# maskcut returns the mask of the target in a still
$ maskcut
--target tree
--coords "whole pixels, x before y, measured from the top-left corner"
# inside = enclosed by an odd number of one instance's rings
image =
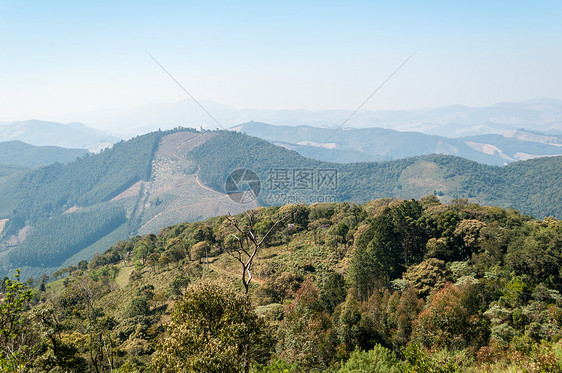
[[[82,261],[78,262],[77,267],[79,270],[83,271],[87,269],[88,264],[86,260],[80,260]]]
[[[411,266],[408,269],[403,275],[403,277],[411,286],[417,290],[419,295],[424,297],[428,296],[433,289],[437,290],[443,287],[450,278],[450,273],[446,266],[444,261],[434,258],[430,258],[418,264]]]
[[[337,227],[337,234],[341,239],[341,240],[345,247],[346,245],[347,247],[347,235],[349,231],[349,229],[348,225],[344,223],[340,223]]]
[[[144,265],[147,258],[151,251],[150,246],[145,243],[144,242],[140,244],[133,250],[133,257],[136,259],[140,259],[142,260],[142,264]]]
[[[88,346],[90,362],[90,369],[97,373],[115,369],[115,364],[114,359],[117,353],[114,338],[111,333],[114,323],[111,318],[104,315],[103,308],[99,305],[99,300],[110,291],[108,283],[94,281],[89,277],[83,276],[77,278],[66,290],[59,302],[61,306],[69,312],[71,308],[73,314],[84,319],[88,338]]]
[[[189,277],[182,274],[175,276],[174,278],[170,283],[170,292],[172,296],[176,297],[182,294],[185,288],[189,285],[191,281]]]
[[[206,256],[209,249],[209,244],[205,241],[201,241],[192,246],[191,251],[191,259],[194,260],[198,260],[200,264],[201,263],[201,259],[205,257]]]
[[[224,248],[227,253],[241,263],[242,267],[242,280],[245,290],[245,294],[248,294],[249,289],[249,285],[252,279],[251,267],[256,256],[261,246],[277,225],[288,217],[287,215],[273,223],[267,232],[260,238],[255,233],[255,212],[246,212],[247,224],[245,224],[232,217],[226,217],[241,235],[231,235],[235,240],[235,244]]]
[[[348,293],[346,301],[340,305],[334,314],[334,329],[336,333],[336,338],[339,343],[337,349],[340,357],[347,357],[357,347],[363,350],[369,349],[373,347],[374,343],[378,338],[377,332],[374,327],[373,319],[367,313],[363,313],[360,305],[353,291]]]
[[[392,210],[394,223],[396,231],[400,233],[403,252],[402,256],[406,267],[421,260],[427,239],[425,230],[422,224],[419,224],[419,220],[422,216],[423,208],[420,202],[413,199],[404,201],[397,206]]]
[[[65,327],[61,322],[57,311],[52,304],[48,303],[34,308],[31,312],[33,323],[39,334],[42,339],[41,349],[45,351],[33,362],[33,366],[40,371],[51,372],[63,371],[70,373],[77,373],[87,371],[88,367],[86,360],[78,355],[78,350],[74,344],[63,341],[62,334]]]
[[[269,278],[266,282],[259,287],[255,293],[258,300],[262,305],[273,303],[283,303],[287,298],[292,297],[299,288],[303,280],[301,277],[292,273],[284,272],[279,275],[275,274]]]
[[[362,351],[358,348],[352,353],[350,357],[341,367],[338,373],[398,373],[402,371],[399,366],[400,362],[394,352],[378,344],[371,350],[367,351]]]
[[[280,328],[280,337],[277,348],[279,357],[291,363],[298,363],[305,371],[309,371],[313,369],[321,369],[326,367],[329,359],[325,350],[325,335],[330,323],[328,315],[322,311],[319,299],[318,291],[310,279],[307,279],[297,292],[294,302],[285,307],[284,317],[283,322]]]
[[[347,287],[344,276],[338,273],[334,272],[329,276],[320,293],[320,302],[322,306],[329,314],[333,313],[334,309],[341,303],[345,301],[347,292]]]
[[[148,255],[148,256],[146,260],[146,264],[152,267],[153,271],[156,271],[156,266],[159,262],[160,256],[160,254],[155,252]]]
[[[486,343],[489,332],[487,321],[480,307],[478,291],[476,286],[469,283],[459,287],[449,284],[431,297],[425,310],[421,312],[413,325],[412,340],[427,348],[434,348],[441,349],[445,348],[454,349],[460,349],[472,346],[477,348]]]
[[[359,301],[365,301],[370,296],[377,285],[383,285],[390,280],[397,278],[402,273],[402,257],[403,249],[395,228],[392,218],[390,209],[386,209],[384,213],[373,220],[370,227],[358,230],[358,234],[356,237],[356,249],[354,254],[351,259],[350,268],[351,281],[358,293]]]
[[[201,283],[189,287],[185,294],[175,305],[171,315],[171,322],[168,326],[168,336],[158,349],[153,358],[153,369],[157,372],[214,372],[218,373],[243,371],[247,373],[251,362],[264,362],[272,345],[272,341],[269,330],[264,321],[257,316],[247,298],[232,291],[211,283]]]
[[[14,280],[6,279],[5,286],[6,291],[4,297],[0,303],[0,367],[3,371],[5,366],[18,366],[24,370],[26,365],[30,364],[30,360],[22,356],[21,346],[25,345],[23,332],[21,330],[24,306],[31,300],[33,292],[28,289],[27,285],[19,281],[20,273],[19,268],[14,275]]]
[[[417,297],[417,291],[411,287],[401,294],[400,300],[396,310],[397,318],[396,317],[397,323],[396,334],[394,340],[395,345],[405,345],[410,339],[413,323],[423,309],[424,305],[424,300]]]

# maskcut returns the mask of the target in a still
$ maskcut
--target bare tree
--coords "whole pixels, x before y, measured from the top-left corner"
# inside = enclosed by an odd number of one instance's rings
[[[287,215],[276,221],[266,233],[260,238],[254,233],[255,215],[253,212],[246,212],[249,222],[247,226],[245,227],[235,218],[231,216],[227,217],[230,223],[236,228],[240,235],[234,234],[230,235],[235,238],[236,244],[229,247],[225,247],[224,251],[241,263],[242,267],[242,280],[245,290],[245,294],[248,294],[249,289],[249,285],[252,279],[251,267],[255,258],[263,243],[276,227],[289,216]]]

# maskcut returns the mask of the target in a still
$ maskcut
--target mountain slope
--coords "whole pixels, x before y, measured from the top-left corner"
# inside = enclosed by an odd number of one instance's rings
[[[25,168],[10,165],[6,165],[0,164],[0,178],[4,176],[6,176],[15,173],[15,172],[23,170]]]
[[[197,175],[197,166],[184,157],[194,147],[212,137],[212,133],[205,134],[183,130],[184,131],[155,132],[122,142],[99,154],[86,156],[66,165],[57,164],[24,172],[13,173],[0,179],[0,196],[10,198],[0,198],[0,220],[4,221],[3,229],[0,233],[0,265],[6,270],[15,266],[25,268],[29,272],[46,270],[51,271],[69,260],[73,262],[89,258],[96,252],[105,250],[107,246],[135,234],[154,232],[177,221],[196,220],[230,212],[237,213],[255,205],[241,206],[234,203],[223,193],[213,191],[199,182]]]
[[[561,342],[562,286],[562,222],[553,219],[535,220],[514,210],[464,203],[440,204],[432,195],[419,201],[377,200],[361,205],[351,203],[299,205],[255,209],[245,216],[234,216],[241,229],[264,241],[252,262],[248,292],[241,302],[257,313],[273,333],[259,343],[277,342],[274,355],[266,367],[255,365],[251,372],[426,372],[517,372],[526,371],[559,372]],[[210,334],[227,329],[230,319],[239,323],[240,317],[215,317],[219,311],[232,304],[233,297],[225,297],[221,287],[243,294],[240,263],[231,256],[236,254],[229,238],[240,234],[228,218],[220,216],[205,221],[172,225],[156,233],[117,243],[100,256],[64,268],[48,276],[26,281],[36,296],[20,296],[22,307],[5,307],[7,316],[30,316],[31,322],[16,323],[13,341],[20,351],[38,351],[33,355],[22,353],[19,361],[41,372],[52,371],[54,366],[75,368],[74,372],[123,370],[149,373],[163,355],[181,352],[184,362],[190,354],[202,355],[190,345],[196,332],[208,338],[197,345],[219,354],[256,324],[246,323],[224,343],[207,342]],[[181,332],[185,339],[174,344],[168,343],[179,330],[175,322],[180,314],[183,318]],[[4,303],[11,306],[26,287],[22,283],[12,294]],[[384,358],[391,353],[381,346],[394,350],[403,360]],[[58,345],[65,349],[61,359],[52,359]],[[286,218],[265,236],[266,229],[282,217]],[[88,340],[111,341],[110,347]],[[208,290],[213,283],[212,292],[201,292],[202,282]],[[244,371],[227,366],[225,372]],[[176,371],[195,371],[187,366]],[[48,334],[49,341],[37,336]],[[96,361],[92,356],[107,356]]]
[[[7,165],[11,165],[19,167],[36,167],[48,165],[54,163],[68,163],[73,161],[77,158],[85,155],[89,152],[84,149],[70,149],[53,146],[44,146],[38,147],[19,141],[9,141],[7,142],[0,142],[0,159],[3,164]]]

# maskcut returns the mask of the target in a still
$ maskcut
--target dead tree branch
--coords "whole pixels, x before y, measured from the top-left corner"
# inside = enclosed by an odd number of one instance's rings
[[[249,222],[248,227],[243,227],[241,223],[235,218],[230,215],[226,217],[230,223],[234,226],[239,233],[238,235],[234,234],[230,235],[235,239],[237,244],[235,247],[225,248],[225,252],[242,264],[242,280],[245,290],[245,294],[248,294],[249,289],[249,285],[252,279],[251,269],[253,262],[263,243],[278,225],[288,217],[287,215],[276,221],[266,233],[260,238],[254,233],[255,217],[254,212],[246,212]]]

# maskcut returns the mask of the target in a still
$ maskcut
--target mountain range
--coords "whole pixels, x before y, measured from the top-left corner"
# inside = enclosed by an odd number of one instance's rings
[[[0,125],[0,141],[19,140],[37,146],[51,145],[72,148],[83,148],[93,152],[109,147],[119,140],[155,130],[175,128],[179,125],[202,128],[227,126],[298,152],[303,156],[325,161],[341,163],[390,160],[428,154],[449,154],[492,165],[502,165],[515,161],[562,154],[562,101],[551,99],[537,99],[514,103],[500,103],[485,107],[471,107],[460,105],[431,109],[391,111],[361,111],[354,113],[344,110],[314,111],[300,110],[240,110],[212,102],[202,102],[218,123],[209,123],[209,117],[193,102],[186,100],[175,103],[145,105],[128,109],[103,111],[82,116],[89,125],[115,132],[118,127],[122,133],[115,137],[104,130],[90,128],[80,123],[72,122],[67,124],[34,120]]]
[[[113,131],[118,128],[122,130],[124,138],[161,129],[170,129],[179,125],[187,127],[201,127],[209,129],[227,128],[251,121],[261,122],[276,125],[304,125],[335,128],[342,125],[355,128],[370,128],[377,127],[401,131],[416,132],[453,138],[486,134],[500,134],[522,128],[554,135],[562,135],[562,101],[549,98],[541,98],[518,102],[506,102],[480,107],[457,105],[434,108],[407,110],[361,110],[355,113],[351,110],[322,110],[314,111],[302,109],[287,110],[238,109],[210,101],[199,101],[220,125],[213,120],[195,103],[188,99],[173,103],[151,104],[128,108],[101,111],[70,116],[59,116],[55,120],[72,121],[77,119],[94,127]]]
[[[463,197],[475,202],[515,208],[538,217],[562,215],[562,157],[548,157],[516,162],[503,167],[485,165],[450,155],[427,155],[391,161],[338,164],[306,158],[296,152],[272,144],[264,140],[231,131],[203,131],[179,128],[169,131],[158,131],[118,143],[98,154],[88,154],[68,164],[57,164],[13,173],[0,177],[0,276],[15,268],[21,268],[31,277],[89,258],[96,252],[102,252],[116,242],[140,234],[156,233],[161,228],[180,222],[200,220],[209,217],[231,213],[235,214],[250,208],[289,203],[337,202],[341,201],[362,202],[379,198],[418,198],[430,194],[437,195],[443,202]]]
[[[478,162],[493,165],[502,165],[518,160],[524,160],[544,156],[562,155],[562,136],[550,135],[523,130],[510,131],[505,133],[451,138],[414,132],[403,132],[380,128],[321,128],[301,125],[293,126],[270,125],[264,123],[250,122],[231,128],[236,131],[260,138],[295,151],[304,156],[325,161],[343,163],[392,160],[421,155],[434,154],[446,154],[458,156]]]

